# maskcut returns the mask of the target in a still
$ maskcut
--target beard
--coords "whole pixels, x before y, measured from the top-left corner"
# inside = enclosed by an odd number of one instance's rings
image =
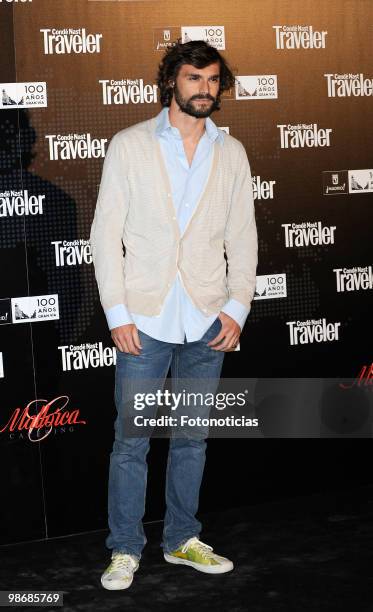
[[[196,118],[205,118],[210,116],[214,110],[218,109],[218,97],[216,98],[208,94],[202,95],[195,95],[188,99],[182,97],[182,96],[175,82],[174,88],[174,92],[175,100],[179,106],[181,111],[187,114]],[[193,101],[202,99],[204,98],[206,99],[204,105],[194,106]],[[208,102],[209,99],[212,103]]]

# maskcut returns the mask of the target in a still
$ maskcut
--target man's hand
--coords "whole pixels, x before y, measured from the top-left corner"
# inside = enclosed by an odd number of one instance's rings
[[[115,344],[119,351],[129,353],[135,355],[139,355],[142,347],[139,337],[137,326],[133,323],[116,327],[111,330],[111,336]]]
[[[218,350],[226,352],[234,351],[239,341],[239,338],[241,333],[241,329],[237,322],[231,317],[223,312],[220,312],[218,316],[222,324],[222,328],[218,335],[209,342],[207,344],[214,350]]]

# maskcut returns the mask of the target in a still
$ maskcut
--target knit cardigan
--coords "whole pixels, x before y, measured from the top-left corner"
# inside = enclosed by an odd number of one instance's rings
[[[224,132],[223,142],[214,141],[213,157],[208,178],[195,209],[183,233],[180,232],[172,199],[171,187],[159,142],[155,134],[156,116],[122,130],[113,136],[105,157],[99,193],[90,234],[93,262],[102,306],[105,310],[123,302],[131,312],[151,316],[160,314],[164,300],[179,270],[185,288],[193,303],[207,316],[214,314],[232,297],[249,308],[255,291],[257,259],[257,235],[250,167],[244,147],[240,141]]]

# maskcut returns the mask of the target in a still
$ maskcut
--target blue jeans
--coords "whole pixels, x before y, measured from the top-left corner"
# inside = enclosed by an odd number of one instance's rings
[[[115,439],[110,457],[108,500],[109,535],[106,540],[106,546],[114,551],[129,553],[140,557],[147,540],[144,532],[142,520],[144,515],[147,478],[147,464],[146,457],[149,450],[149,437],[129,437],[125,432],[125,411],[139,379],[158,380],[158,388],[162,389],[171,365],[172,391],[177,391],[178,379],[200,379],[203,392],[215,393],[218,386],[225,352],[212,349],[206,344],[217,335],[221,328],[221,320],[217,318],[199,341],[181,344],[161,342],[138,330],[142,347],[140,356],[118,351],[115,375],[115,399],[117,414],[114,427]],[[202,526],[195,516],[198,509],[199,494],[205,463],[206,440],[203,436],[170,437],[166,475],[166,512],[164,522],[162,547],[166,553],[174,550],[188,539],[200,533]],[[158,406],[154,406],[152,416],[156,415]]]

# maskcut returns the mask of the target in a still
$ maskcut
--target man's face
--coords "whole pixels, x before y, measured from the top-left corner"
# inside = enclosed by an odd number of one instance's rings
[[[218,61],[202,69],[196,68],[192,65],[188,64],[182,64],[174,86],[174,98],[182,111],[196,118],[203,118],[207,117],[214,111],[217,106],[217,99],[220,81],[220,65]]]

